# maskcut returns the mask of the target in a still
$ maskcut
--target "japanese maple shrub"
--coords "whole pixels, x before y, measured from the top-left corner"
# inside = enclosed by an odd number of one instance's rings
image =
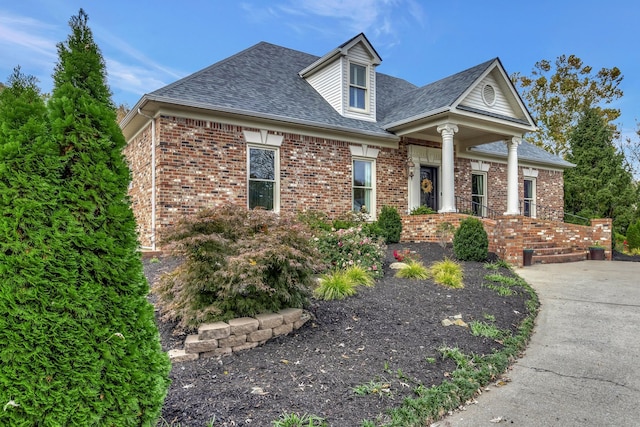
[[[106,83],[104,62],[87,25],[87,15],[82,10],[70,20],[71,32],[66,42],[58,45],[59,60],[54,73],[54,87],[45,116],[31,86],[2,92],[0,128],[12,130],[0,136],[0,192],[2,196],[0,222],[0,363],[0,401],[4,402],[4,410],[0,412],[0,425],[151,426],[157,421],[168,386],[169,360],[161,348],[152,305],[147,301],[148,288],[139,254],[135,220],[126,195],[131,175],[121,152],[125,144]]]
[[[317,251],[311,242],[311,235],[307,226],[290,216],[263,210],[249,210],[244,207],[228,205],[201,211],[192,218],[186,219],[169,230],[164,239],[175,255],[185,257],[185,262],[173,272],[163,276],[155,288],[159,296],[159,305],[165,318],[179,321],[179,328],[192,329],[205,322],[216,321],[277,311],[285,308],[302,307],[306,304],[311,293],[312,273],[322,270]]]
[[[459,227],[455,232],[453,240],[453,247],[456,258],[463,261],[476,261],[481,262],[486,260],[488,255],[488,237],[481,221],[474,217],[469,217],[462,220]]]

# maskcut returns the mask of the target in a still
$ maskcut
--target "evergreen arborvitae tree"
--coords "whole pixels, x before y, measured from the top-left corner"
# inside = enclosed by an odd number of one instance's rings
[[[23,76],[17,68],[9,80],[9,84],[0,94],[0,314],[0,401],[5,403],[4,410],[0,412],[0,425],[35,425],[47,419],[45,413],[62,410],[63,401],[50,390],[69,386],[67,381],[62,382],[56,359],[75,356],[67,353],[66,345],[56,339],[66,326],[54,318],[62,315],[67,318],[66,302],[58,299],[58,289],[66,287],[70,272],[73,268],[73,260],[65,256],[66,247],[64,238],[69,220],[68,211],[58,205],[56,198],[60,165],[56,147],[49,136],[47,110],[34,78]]]
[[[566,159],[577,166],[564,172],[564,207],[566,212],[589,218],[613,218],[614,231],[623,234],[630,223],[635,217],[636,191],[632,175],[625,161],[623,154],[618,152],[613,144],[613,133],[597,109],[586,109],[570,137],[570,152]]]
[[[14,355],[3,351],[2,369],[13,376],[2,384],[0,399],[12,402],[0,415],[0,424],[17,425],[149,426],[158,418],[168,386],[169,359],[161,349],[152,305],[147,301],[148,285],[144,276],[138,248],[135,220],[127,196],[130,173],[122,153],[125,141],[116,121],[116,113],[107,84],[104,61],[87,24],[87,15],[81,10],[70,21],[71,33],[66,42],[58,45],[59,61],[54,72],[54,87],[49,104],[50,137],[53,141],[57,163],[53,196],[54,212],[60,209],[64,227],[55,228],[51,235],[37,237],[35,245],[44,246],[42,257],[48,262],[48,255],[62,261],[44,267],[43,287],[22,285],[39,303],[33,307],[26,295],[16,302],[19,306],[8,328],[24,330],[25,342],[10,342],[12,347],[23,350]],[[30,252],[25,247],[21,254],[14,251],[6,256],[26,257]]]

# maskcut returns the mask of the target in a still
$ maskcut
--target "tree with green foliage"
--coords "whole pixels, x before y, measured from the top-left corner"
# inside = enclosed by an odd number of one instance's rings
[[[627,230],[626,238],[628,247],[628,249],[632,251],[640,248],[640,220],[639,220],[629,226]]]
[[[70,411],[64,405],[71,403],[62,397],[70,394],[68,381],[62,380],[64,374],[59,368],[59,360],[76,358],[58,337],[78,333],[58,318],[73,319],[74,313],[68,310],[67,301],[58,299],[59,289],[65,289],[70,278],[74,260],[65,255],[69,214],[65,207],[58,204],[56,198],[59,181],[59,157],[55,146],[50,138],[46,107],[34,78],[23,75],[17,67],[0,96],[0,313],[0,399],[5,405],[0,414],[0,425],[36,425],[47,420],[62,419],[54,415]]]
[[[0,401],[5,402],[4,411],[0,411],[0,425],[79,425],[150,426],[158,418],[168,386],[169,359],[161,348],[152,305],[146,299],[148,288],[138,250],[135,220],[127,196],[130,173],[122,153],[125,141],[116,121],[116,113],[107,84],[104,61],[89,29],[85,11],[70,19],[71,33],[66,42],[58,45],[59,61],[54,72],[54,88],[49,104],[48,118],[42,118],[41,106],[33,101],[32,108],[37,112],[26,115],[35,122],[27,121],[18,131],[22,144],[3,143],[3,161],[11,155],[38,163],[33,151],[51,141],[53,150],[43,149],[46,158],[55,157],[50,168],[39,165],[28,171],[34,182],[46,192],[48,200],[20,188],[21,182],[7,182],[6,191],[23,197],[35,220],[10,223],[5,196],[3,204],[3,239],[17,239],[8,250],[3,244],[2,304],[8,311],[3,309]],[[24,99],[24,94],[3,104],[2,109],[12,109]],[[8,278],[20,267],[26,270],[18,279]],[[47,134],[40,139],[27,135],[31,125],[36,135]]]
[[[510,78],[517,86],[539,128],[537,132],[526,135],[528,140],[556,155],[564,156],[569,150],[569,136],[577,124],[581,114],[585,109],[596,108],[598,112],[616,133],[616,129],[612,122],[620,116],[620,109],[604,107],[622,97],[623,93],[619,86],[623,78],[621,71],[616,67],[610,68],[603,68],[596,72],[575,55],[561,55],[552,63],[546,59],[536,63],[530,77],[515,73]]]
[[[582,116],[569,138],[570,150],[566,160],[576,164],[575,168],[567,169],[564,174],[564,200],[565,211],[589,218],[613,218],[614,231],[623,234],[628,226],[636,217],[637,191],[623,154],[617,151],[613,143],[613,133],[598,109],[591,108],[584,111]]]

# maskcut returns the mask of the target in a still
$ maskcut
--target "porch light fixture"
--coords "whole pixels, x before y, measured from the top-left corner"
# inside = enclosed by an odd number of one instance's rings
[[[408,169],[408,174],[410,178],[413,178],[415,170],[415,165],[413,161],[409,156],[406,161],[407,171]]]

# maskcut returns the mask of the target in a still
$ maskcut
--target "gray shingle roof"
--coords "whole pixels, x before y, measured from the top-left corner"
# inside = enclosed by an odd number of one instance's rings
[[[172,100],[178,103],[196,104],[205,108],[217,109],[221,108],[242,112],[279,117],[283,120],[308,123],[320,126],[362,131],[379,136],[395,137],[378,123],[343,117],[334,109],[303,79],[297,73],[319,58],[318,57],[267,43],[262,42],[235,55],[151,93],[150,97],[159,97],[165,100]]]
[[[378,119],[384,126],[408,118],[417,116],[445,107],[451,106],[486,70],[496,59],[493,59],[458,73],[422,87],[402,93],[391,93],[392,101],[385,105],[382,111],[378,110]]]
[[[518,159],[531,161],[559,167],[562,168],[567,168],[575,166],[575,165],[559,157],[554,155],[539,147],[533,144],[523,140],[521,144],[518,147]],[[470,151],[481,154],[487,154],[493,156],[507,158],[508,154],[507,145],[503,142],[492,142],[470,148]]]
[[[394,134],[385,129],[389,124],[452,105],[497,59],[490,60],[458,73],[422,87],[418,87],[404,80],[380,73],[376,74],[377,122],[373,122],[343,117],[309,84],[297,74],[320,57],[268,43],[261,42],[230,57],[153,92],[148,95],[150,99],[256,116],[270,117],[288,122],[304,123],[320,127],[363,132],[375,136],[396,139]],[[569,168],[572,164],[524,141],[519,150],[519,158]],[[504,143],[491,143],[472,148],[475,152],[506,157],[507,151]]]

